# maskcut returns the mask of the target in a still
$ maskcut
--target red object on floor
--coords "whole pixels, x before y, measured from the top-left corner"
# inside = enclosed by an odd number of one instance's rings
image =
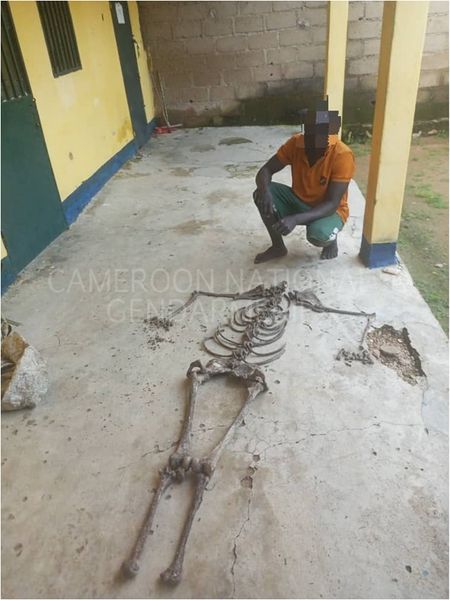
[[[164,134],[171,133],[177,129],[178,129],[183,126],[181,125],[176,125],[172,126],[167,126],[155,127],[154,132],[157,134]]]

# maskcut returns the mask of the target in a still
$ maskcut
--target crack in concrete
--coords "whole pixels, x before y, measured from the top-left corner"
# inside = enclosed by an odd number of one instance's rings
[[[217,425],[212,427],[206,428],[201,428],[194,430],[191,431],[191,436],[193,436],[195,434],[202,433],[210,431],[214,431],[217,429],[221,429],[229,427],[229,425]]]
[[[232,579],[232,598],[235,598],[236,584],[234,571],[236,563],[238,558],[237,549],[237,542],[242,533],[245,526],[250,520],[250,509],[253,495],[250,490],[248,501],[247,499],[247,513],[246,517],[241,526],[237,534],[234,538],[233,549],[232,548],[233,556],[233,561],[230,570],[231,575]]]
[[[420,411],[421,416],[424,429],[428,436],[430,429],[434,433],[443,435],[448,438],[448,430],[440,429],[431,423],[424,416],[424,412],[425,408],[430,406],[426,396],[430,391],[431,387],[427,377],[425,376],[423,379],[421,387],[422,393]]]
[[[333,429],[323,432],[318,432],[310,433],[304,437],[294,440],[284,440],[271,444],[266,440],[257,435],[255,432],[251,432],[254,437],[254,441],[264,443],[266,446],[262,450],[258,449],[257,445],[251,450],[233,450],[230,452],[248,454],[252,456],[257,453],[261,456],[261,460],[266,460],[267,456],[267,452],[273,448],[281,446],[295,446],[311,438],[318,437],[325,437],[334,433],[340,433],[356,431],[363,431],[368,430],[374,427],[380,427],[384,425],[400,427],[423,427],[423,423],[397,423],[383,420],[363,427],[347,427],[340,429]]]

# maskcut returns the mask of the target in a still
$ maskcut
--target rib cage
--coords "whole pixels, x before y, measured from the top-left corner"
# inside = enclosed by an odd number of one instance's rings
[[[206,351],[213,356],[238,360],[255,365],[264,365],[274,361],[284,353],[285,347],[285,342],[266,353],[261,350],[276,343],[283,337],[289,318],[289,310],[291,301],[286,291],[287,285],[284,281],[282,284],[263,290],[264,297],[247,306],[237,309],[229,320],[228,324],[218,327],[213,335],[204,340],[203,346]],[[215,350],[211,347],[213,342],[223,351]]]

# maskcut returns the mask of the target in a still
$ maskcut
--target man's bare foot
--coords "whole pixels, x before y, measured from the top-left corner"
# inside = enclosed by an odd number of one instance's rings
[[[285,246],[272,246],[265,251],[257,255],[254,260],[255,264],[266,262],[271,260],[285,256],[287,254],[287,250]]]
[[[337,240],[334,240],[332,243],[327,246],[323,248],[320,257],[321,261],[322,260],[332,259],[337,257],[338,255],[338,247]]]

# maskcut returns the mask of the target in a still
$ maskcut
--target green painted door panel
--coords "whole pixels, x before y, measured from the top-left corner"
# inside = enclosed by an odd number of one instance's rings
[[[147,127],[143,96],[134,46],[134,40],[132,32],[127,2],[123,1],[121,2],[110,2],[110,6],[123,77],[133,127],[138,147],[147,141],[146,133]]]
[[[34,258],[67,227],[39,119],[34,101],[30,94],[19,98],[2,102],[1,145],[2,145],[1,160],[2,179],[1,183],[2,215],[2,233],[11,263],[15,272],[19,271]]]

